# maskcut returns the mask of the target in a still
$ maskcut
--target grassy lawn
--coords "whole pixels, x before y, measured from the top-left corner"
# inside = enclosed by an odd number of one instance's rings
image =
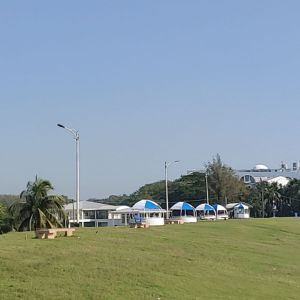
[[[33,233],[12,233],[0,236],[0,299],[160,299],[300,299],[300,218],[233,220],[214,222],[200,222],[196,224],[172,225],[147,229],[113,228],[77,229],[73,238],[58,237],[54,240],[41,240],[33,239]]]

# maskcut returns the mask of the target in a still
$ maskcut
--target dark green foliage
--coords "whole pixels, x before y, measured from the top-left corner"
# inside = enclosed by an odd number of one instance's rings
[[[295,179],[290,182],[285,188],[283,188],[275,183],[261,182],[257,184],[251,188],[249,196],[248,203],[252,205],[252,216],[257,217],[263,217],[263,209],[264,211],[264,217],[273,217],[273,208],[276,207],[275,214],[277,216],[291,216],[295,211],[299,212],[300,196],[300,181]]]
[[[112,195],[107,198],[102,199],[92,198],[88,199],[88,201],[91,201],[101,203],[105,203],[113,205],[121,205],[129,202],[129,196],[125,194],[121,195]]]
[[[12,224],[13,220],[11,215],[10,215],[8,211],[8,207],[6,205],[2,204],[0,204],[0,234],[6,233],[12,230]]]
[[[10,206],[9,210],[14,217],[14,226],[17,230],[22,231],[27,230],[31,231],[32,229],[41,228],[63,227],[65,219],[65,215],[63,207],[65,200],[62,196],[52,195],[47,195],[53,188],[52,184],[47,180],[36,178],[34,182],[28,182],[26,190],[22,191],[20,196],[21,202],[16,202]]]
[[[282,190],[283,196],[284,197],[282,197],[285,203],[288,203],[289,206],[291,211],[290,213],[293,214],[296,212],[300,215],[300,180],[294,179],[289,182],[289,184]]]
[[[136,202],[142,199],[151,199],[161,204],[165,201],[165,181],[159,181],[151,184],[147,184],[143,186],[138,190],[129,196],[128,203],[130,205],[134,204]],[[171,195],[172,185],[172,184],[170,184],[169,189]]]

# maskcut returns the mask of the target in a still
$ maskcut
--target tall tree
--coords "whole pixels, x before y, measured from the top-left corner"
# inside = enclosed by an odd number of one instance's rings
[[[208,183],[210,190],[213,194],[213,196],[216,200],[216,202],[223,204],[228,201],[234,202],[235,201],[240,201],[244,199],[248,195],[249,191],[243,182],[241,182],[234,172],[234,170],[223,163],[219,154],[218,153],[214,159],[206,165],[206,171],[208,175]]]
[[[286,215],[290,215],[295,213],[296,211],[299,215],[300,213],[300,180],[296,179],[294,179],[289,182],[287,186],[285,186],[282,190],[283,195],[282,197],[284,201],[285,206],[284,204],[283,210],[285,214]]]
[[[63,209],[64,199],[62,196],[54,195],[47,195],[53,188],[52,184],[47,180],[36,178],[34,182],[28,182],[26,190],[22,191],[20,195],[22,202],[13,204],[10,208],[11,213],[15,216],[15,228],[20,231],[27,230],[31,231],[32,229],[41,228],[63,227],[63,223],[66,217]]]

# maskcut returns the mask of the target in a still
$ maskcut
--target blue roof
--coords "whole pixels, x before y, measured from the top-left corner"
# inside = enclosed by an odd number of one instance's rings
[[[193,206],[186,202],[177,202],[177,203],[173,205],[170,209],[173,210],[184,210],[193,211],[196,209]]]
[[[155,203],[151,201],[146,200],[145,204],[144,208],[145,206],[145,209],[160,209],[160,207]]]
[[[219,204],[214,204],[213,207],[216,211],[219,210],[226,210],[226,208]]]
[[[185,202],[183,202],[182,209],[183,210],[194,210],[194,207],[191,205]]]
[[[132,208],[135,210],[161,210],[161,207],[155,202],[151,200],[147,199],[143,199],[134,204]]]
[[[203,210],[207,211],[211,211],[215,210],[214,207],[208,204],[206,204],[205,203],[204,208]]]
[[[247,207],[241,202],[234,207],[236,207],[240,209],[245,208]]]

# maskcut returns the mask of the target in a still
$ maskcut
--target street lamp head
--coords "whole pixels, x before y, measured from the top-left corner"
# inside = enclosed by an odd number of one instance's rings
[[[65,128],[65,126],[60,124],[57,124],[58,127]]]
[[[180,162],[180,160],[175,160],[174,163]]]

